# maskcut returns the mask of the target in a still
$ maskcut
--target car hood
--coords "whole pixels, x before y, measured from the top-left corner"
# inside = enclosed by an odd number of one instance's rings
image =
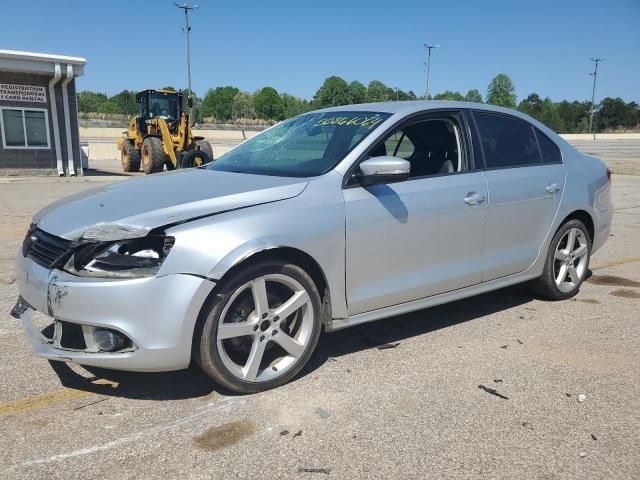
[[[100,223],[115,223],[151,229],[227,211],[291,198],[300,194],[308,183],[307,179],[244,174],[202,169],[188,169],[118,182],[79,193],[55,202],[34,215],[33,222],[44,231],[69,240],[78,240],[87,228]]]

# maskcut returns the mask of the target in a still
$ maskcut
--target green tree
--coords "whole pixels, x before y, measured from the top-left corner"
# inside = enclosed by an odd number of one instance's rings
[[[337,76],[331,76],[326,79],[316,93],[314,99],[317,105],[321,108],[336,106],[347,105],[352,103],[352,98],[349,86],[345,80]]]
[[[367,92],[367,88],[361,83],[357,81],[352,81],[349,85],[349,89],[352,103],[357,104],[364,103],[366,100]]]
[[[119,113],[128,114],[128,115],[135,114],[137,110],[136,103],[136,96],[135,92],[124,90],[119,93],[109,98],[109,101],[117,104],[119,108]]]
[[[193,100],[193,104],[191,109],[192,123],[198,123],[202,122],[203,115],[202,114],[202,98],[198,97],[194,95]],[[186,101],[183,97],[183,109],[186,105]]]
[[[368,85],[367,89],[366,102],[383,102],[388,101],[395,97],[395,93],[393,89],[387,86],[383,82],[376,80],[372,80]]]
[[[107,100],[99,105],[97,112],[103,114],[121,114],[122,112],[119,105],[115,101]]]
[[[542,112],[543,101],[537,93],[532,93],[529,95],[518,104],[518,110],[539,120],[540,120]]]
[[[463,101],[466,99],[465,98],[462,94],[457,91],[450,91],[448,90],[446,91],[435,95],[434,100],[446,100]]]
[[[270,87],[264,87],[254,95],[254,108],[259,118],[267,119],[282,120],[284,117],[284,105],[282,99],[274,88]]]
[[[541,108],[540,115],[537,119],[551,129],[557,132],[561,132],[564,131],[564,126],[561,118],[558,113],[557,105],[547,96],[541,103]]]
[[[222,121],[229,121],[232,117],[232,107],[234,98],[239,91],[236,87],[229,86],[219,87],[208,90],[202,102],[202,113],[203,117],[213,117],[217,120]]]
[[[598,131],[609,129],[631,128],[638,124],[638,106],[636,102],[625,103],[621,98],[615,98],[606,97],[600,103],[598,107],[597,112],[594,116],[594,122]]]
[[[414,100],[417,98],[416,97],[413,91],[405,92],[399,89],[395,91],[393,99],[399,101],[405,101]]]
[[[467,93],[464,99],[465,101],[470,102],[479,103],[483,103],[483,99],[480,93],[477,89],[472,89],[467,92]]]
[[[284,117],[287,118],[293,117],[309,111],[312,109],[310,102],[304,99],[292,96],[286,93],[281,95],[284,111]]]
[[[510,78],[505,74],[501,73],[494,77],[488,87],[487,98],[486,100],[488,104],[492,104],[509,108],[516,108],[516,99],[515,88]]]
[[[108,100],[107,96],[105,94],[88,91],[82,91],[77,94],[77,103],[78,111],[83,112],[98,112],[100,105]]]
[[[255,118],[256,114],[255,109],[253,103],[253,97],[251,93],[245,92],[238,92],[233,99],[232,110],[232,118],[235,120],[242,118],[247,119],[251,119]]]
[[[588,128],[590,109],[590,102],[586,101],[580,102],[577,101],[569,102],[565,100],[556,104],[558,113],[563,125],[563,132],[568,133],[587,133]]]
[[[163,90],[172,91],[176,91],[176,89],[172,86],[166,86],[161,89]]]

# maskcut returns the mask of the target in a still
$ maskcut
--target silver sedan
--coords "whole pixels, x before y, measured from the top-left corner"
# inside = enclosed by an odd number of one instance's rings
[[[590,255],[605,243],[611,227],[610,172],[600,160],[579,153],[544,125],[516,111],[484,105],[452,102],[398,102],[339,107],[301,115],[281,123],[248,140],[207,166],[125,181],[63,199],[36,214],[17,258],[17,283],[21,294],[12,314],[21,319],[37,355],[49,359],[122,370],[153,371],[184,369],[193,360],[220,385],[237,392],[254,392],[278,386],[292,379],[309,360],[321,334],[525,282],[539,294],[556,301],[574,296],[587,275]],[[51,325],[40,332],[31,317],[34,309],[50,317]]]

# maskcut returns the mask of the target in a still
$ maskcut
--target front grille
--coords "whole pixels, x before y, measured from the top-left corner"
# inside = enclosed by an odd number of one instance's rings
[[[49,234],[38,228],[32,228],[27,234],[23,243],[23,254],[45,268],[52,268],[58,265],[67,259],[74,249],[74,242]]]

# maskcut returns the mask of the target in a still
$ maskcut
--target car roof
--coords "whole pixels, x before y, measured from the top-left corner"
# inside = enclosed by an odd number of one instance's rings
[[[456,109],[469,109],[508,114],[512,116],[517,117],[535,126],[554,138],[559,141],[560,137],[543,124],[530,116],[513,109],[488,104],[458,101],[438,100],[421,100],[417,101],[393,101],[373,103],[356,104],[332,107],[314,111],[317,112],[380,112],[403,116],[431,110]]]
[[[513,114],[525,117],[515,110],[488,104],[477,103],[458,101],[436,100],[419,100],[417,101],[393,101],[370,103],[356,104],[332,107],[319,110],[320,112],[343,111],[360,111],[408,114],[427,110],[446,109],[458,109],[462,108],[482,110]]]

